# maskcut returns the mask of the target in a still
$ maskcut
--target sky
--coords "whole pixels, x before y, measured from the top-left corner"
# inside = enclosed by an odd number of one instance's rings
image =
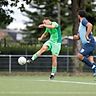
[[[24,24],[24,22],[29,20],[27,17],[23,16],[21,12],[20,11],[16,9],[14,14],[12,14],[10,15],[14,18],[13,22],[8,25],[7,28],[12,29],[19,29],[17,30],[22,29],[23,29],[27,26]]]
[[[14,10],[14,13],[10,14],[10,16],[14,18],[13,22],[8,25],[7,28],[10,29],[17,29],[18,30],[23,29],[27,26],[23,23],[26,21],[30,21],[29,20],[27,17],[23,15],[21,11],[16,7],[12,7],[8,6],[7,7],[3,7],[5,10],[6,8],[9,9],[7,8]],[[17,6],[20,7],[21,4],[23,3],[26,9],[30,9],[28,8],[30,7],[23,2],[22,1],[22,0],[20,1],[22,2],[19,2]],[[7,1],[12,2],[10,0]]]

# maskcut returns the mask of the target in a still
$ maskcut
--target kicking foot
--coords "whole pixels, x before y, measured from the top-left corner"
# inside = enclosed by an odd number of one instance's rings
[[[29,64],[30,63],[32,63],[32,59],[29,59],[25,62]]]

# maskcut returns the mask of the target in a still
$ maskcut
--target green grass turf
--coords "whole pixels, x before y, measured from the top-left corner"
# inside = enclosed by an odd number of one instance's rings
[[[47,75],[42,75],[38,76],[40,75],[24,76],[24,75],[22,76],[0,76],[0,96],[96,96],[96,79],[91,76],[65,76],[57,75],[55,79],[56,80],[49,80],[49,76]],[[80,84],[78,83],[79,81],[80,83]]]

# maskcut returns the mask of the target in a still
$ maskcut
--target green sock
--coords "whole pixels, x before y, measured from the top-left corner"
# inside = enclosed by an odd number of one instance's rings
[[[52,66],[52,73],[54,73],[54,75],[57,71],[57,67]]]
[[[32,57],[31,59],[34,61],[38,56],[38,54],[36,52]]]

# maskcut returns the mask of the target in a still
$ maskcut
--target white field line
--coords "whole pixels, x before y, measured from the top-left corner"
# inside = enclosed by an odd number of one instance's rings
[[[43,94],[41,95],[46,94],[53,95],[51,94],[55,95],[56,93],[56,95],[65,94],[77,94],[78,96],[78,94],[82,95],[86,94],[85,95],[87,94],[94,95],[96,94],[96,92],[61,92],[63,91],[59,92],[61,91],[55,92],[50,91],[48,92],[37,92],[39,91],[35,92],[25,92],[21,91],[23,92],[15,91],[10,91],[6,92],[0,92],[1,95],[5,95],[3,94],[10,95],[15,95],[13,94],[23,95],[24,93],[24,95],[28,94],[26,95],[30,94],[28,95],[37,94],[38,95]]]
[[[52,82],[61,83],[65,83],[76,84],[89,85],[95,85],[96,87],[96,83],[86,82],[82,82],[72,81],[68,81],[56,80],[37,80],[35,81],[47,82]]]

